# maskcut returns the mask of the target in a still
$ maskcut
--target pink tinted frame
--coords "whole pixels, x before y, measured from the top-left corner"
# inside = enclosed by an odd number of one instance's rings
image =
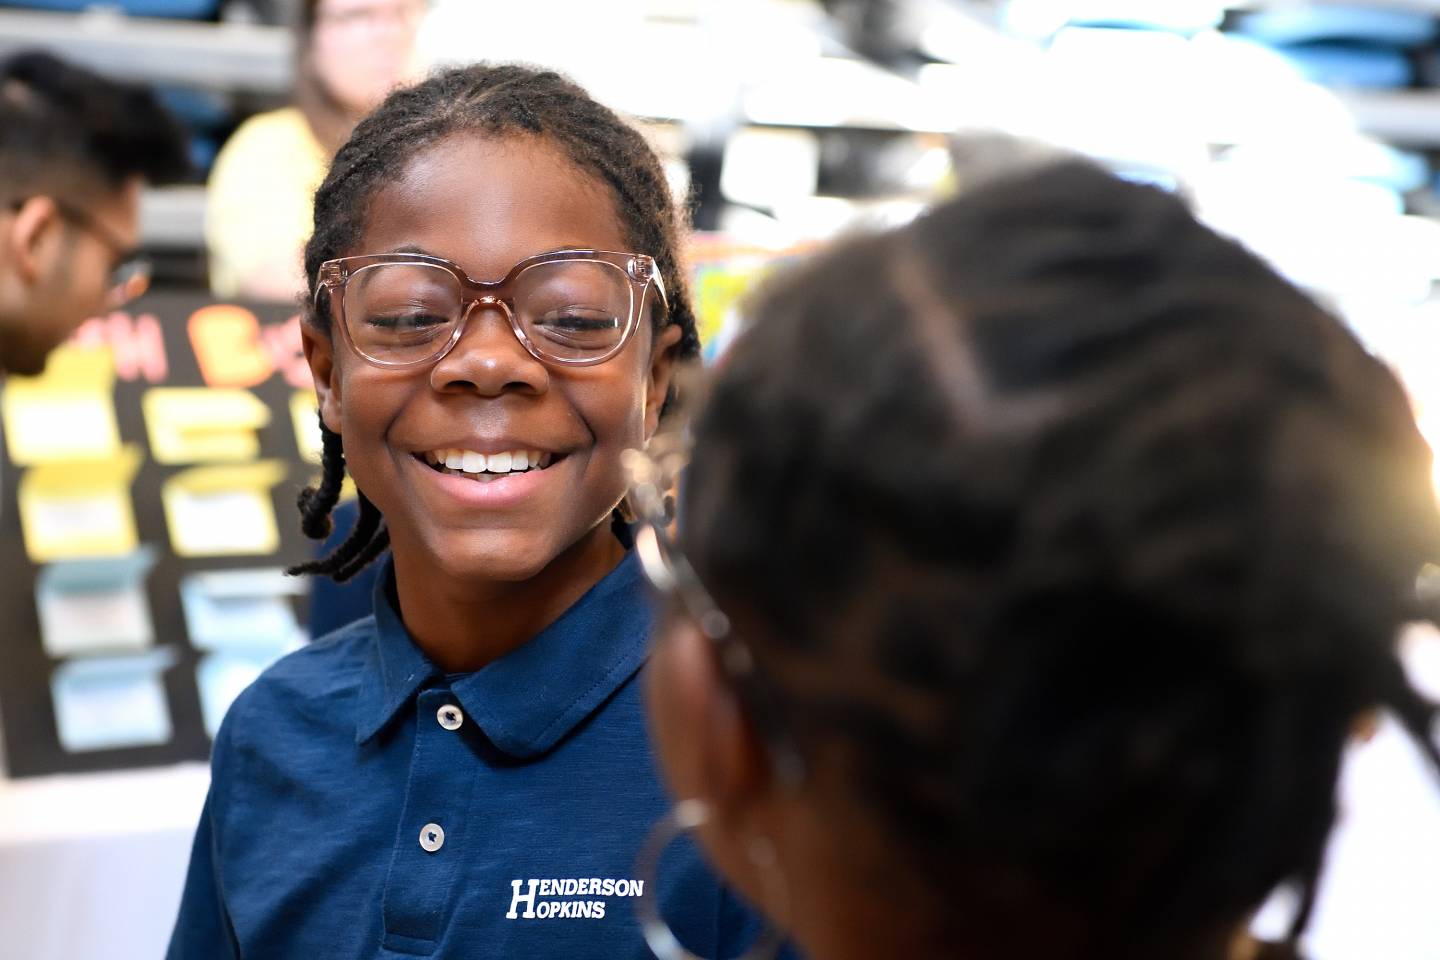
[[[333,259],[323,262],[317,272],[315,308],[320,311],[319,296],[323,290],[329,298],[333,326],[336,319],[348,345],[357,356],[374,365],[389,369],[413,368],[437,362],[449,353],[464,334],[470,316],[477,305],[498,306],[504,310],[514,334],[530,355],[539,361],[566,367],[594,366],[611,359],[623,350],[633,335],[643,314],[649,288],[654,285],[663,308],[668,312],[668,300],[656,262],[649,255],[584,249],[574,249],[546,253],[524,259],[515,264],[501,280],[491,282],[475,280],[454,262],[438,257],[410,253],[363,255]],[[630,313],[624,333],[612,350],[598,357],[566,358],[550,356],[536,346],[525,332],[510,299],[496,296],[494,292],[503,289],[523,271],[536,265],[565,261],[596,262],[608,263],[620,269],[631,283]],[[348,280],[364,268],[380,264],[413,264],[441,268],[452,274],[462,289],[461,318],[447,342],[433,355],[419,360],[395,362],[373,358],[358,348],[350,334],[344,312],[344,288]]]

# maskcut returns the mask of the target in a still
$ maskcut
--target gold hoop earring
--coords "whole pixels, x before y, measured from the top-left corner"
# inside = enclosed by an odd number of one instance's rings
[[[691,799],[679,802],[651,831],[642,847],[636,866],[637,877],[644,885],[646,892],[655,890],[660,858],[665,850],[676,838],[703,825],[709,818],[709,809],[703,801]],[[647,944],[657,960],[706,960],[684,948],[660,913],[658,896],[648,892],[635,902],[635,912]],[[756,941],[738,960],[769,960],[775,955],[783,941],[782,933],[766,920]],[[767,880],[778,868],[773,845],[766,841],[761,843],[764,861],[756,855],[757,847],[752,843],[747,851],[766,872]]]

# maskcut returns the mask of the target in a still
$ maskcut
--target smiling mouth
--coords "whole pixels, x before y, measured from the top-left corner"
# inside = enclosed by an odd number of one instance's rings
[[[535,450],[516,450],[487,455],[472,451],[455,448],[446,448],[414,454],[415,458],[438,473],[457,476],[484,483],[546,469],[564,457]]]

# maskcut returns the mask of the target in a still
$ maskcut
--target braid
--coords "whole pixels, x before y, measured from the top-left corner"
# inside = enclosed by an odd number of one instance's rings
[[[378,523],[371,533],[369,541],[362,546],[350,562],[344,564],[342,552],[337,550],[335,558],[336,570],[332,575],[336,582],[344,582],[353,578],[381,554],[389,545],[389,534],[383,523]],[[381,518],[379,511],[366,501],[362,501],[362,513],[368,507],[370,513],[378,522]],[[357,521],[357,532],[361,527]]]
[[[343,582],[353,577],[378,556],[389,544],[388,532],[383,526],[383,515],[364,494],[358,495],[358,514],[355,525],[348,537],[330,555],[291,567],[287,572],[292,575],[311,574],[329,576],[337,582]]]
[[[1426,448],[1396,379],[1339,323],[1246,250],[1199,225],[1177,198],[1072,162],[992,183],[892,234],[855,239],[773,281],[755,304],[697,423],[680,536],[697,572],[749,642],[801,750],[835,760],[893,845],[903,870],[993,920],[994,946],[1073,934],[1081,956],[1134,957],[1135,944],[1179,944],[1241,919],[1286,881],[1300,885],[1296,936],[1308,919],[1335,810],[1334,787],[1354,717],[1380,705],[1391,709],[1440,770],[1432,707],[1410,688],[1393,650],[1421,564],[1440,555],[1440,530]]]
[[[320,424],[322,443],[322,475],[319,484],[302,489],[298,496],[298,502],[303,534],[313,540],[322,540],[329,536],[333,527],[331,514],[340,497],[345,475],[345,462],[341,437],[326,427],[322,418]]]
[[[382,553],[389,543],[388,531],[384,528],[382,513],[361,493],[359,497],[359,513],[353,530],[342,544],[327,556],[292,566],[286,572],[291,575],[313,574],[332,577],[336,582],[346,582]],[[333,530],[332,512],[338,502],[346,471],[342,437],[324,425],[323,420],[320,425],[322,441],[322,476],[319,484],[303,489],[298,498],[303,533],[311,539],[324,540]]]

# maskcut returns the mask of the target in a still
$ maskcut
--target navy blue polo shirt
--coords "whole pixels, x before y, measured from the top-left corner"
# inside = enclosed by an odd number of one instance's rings
[[[658,879],[646,884],[634,865],[648,829],[670,808],[645,733],[640,675],[652,617],[633,553],[553,624],[523,646],[474,673],[446,677],[414,646],[395,609],[392,571],[386,568],[374,591],[374,613],[279,661],[237,699],[216,736],[212,780],[168,957],[186,960],[244,957],[260,960],[427,957],[448,958],[649,958],[633,909],[638,897],[655,897],[685,945],[707,958],[742,954],[758,927],[749,913],[715,878],[688,840],[678,841],[664,857]]]

